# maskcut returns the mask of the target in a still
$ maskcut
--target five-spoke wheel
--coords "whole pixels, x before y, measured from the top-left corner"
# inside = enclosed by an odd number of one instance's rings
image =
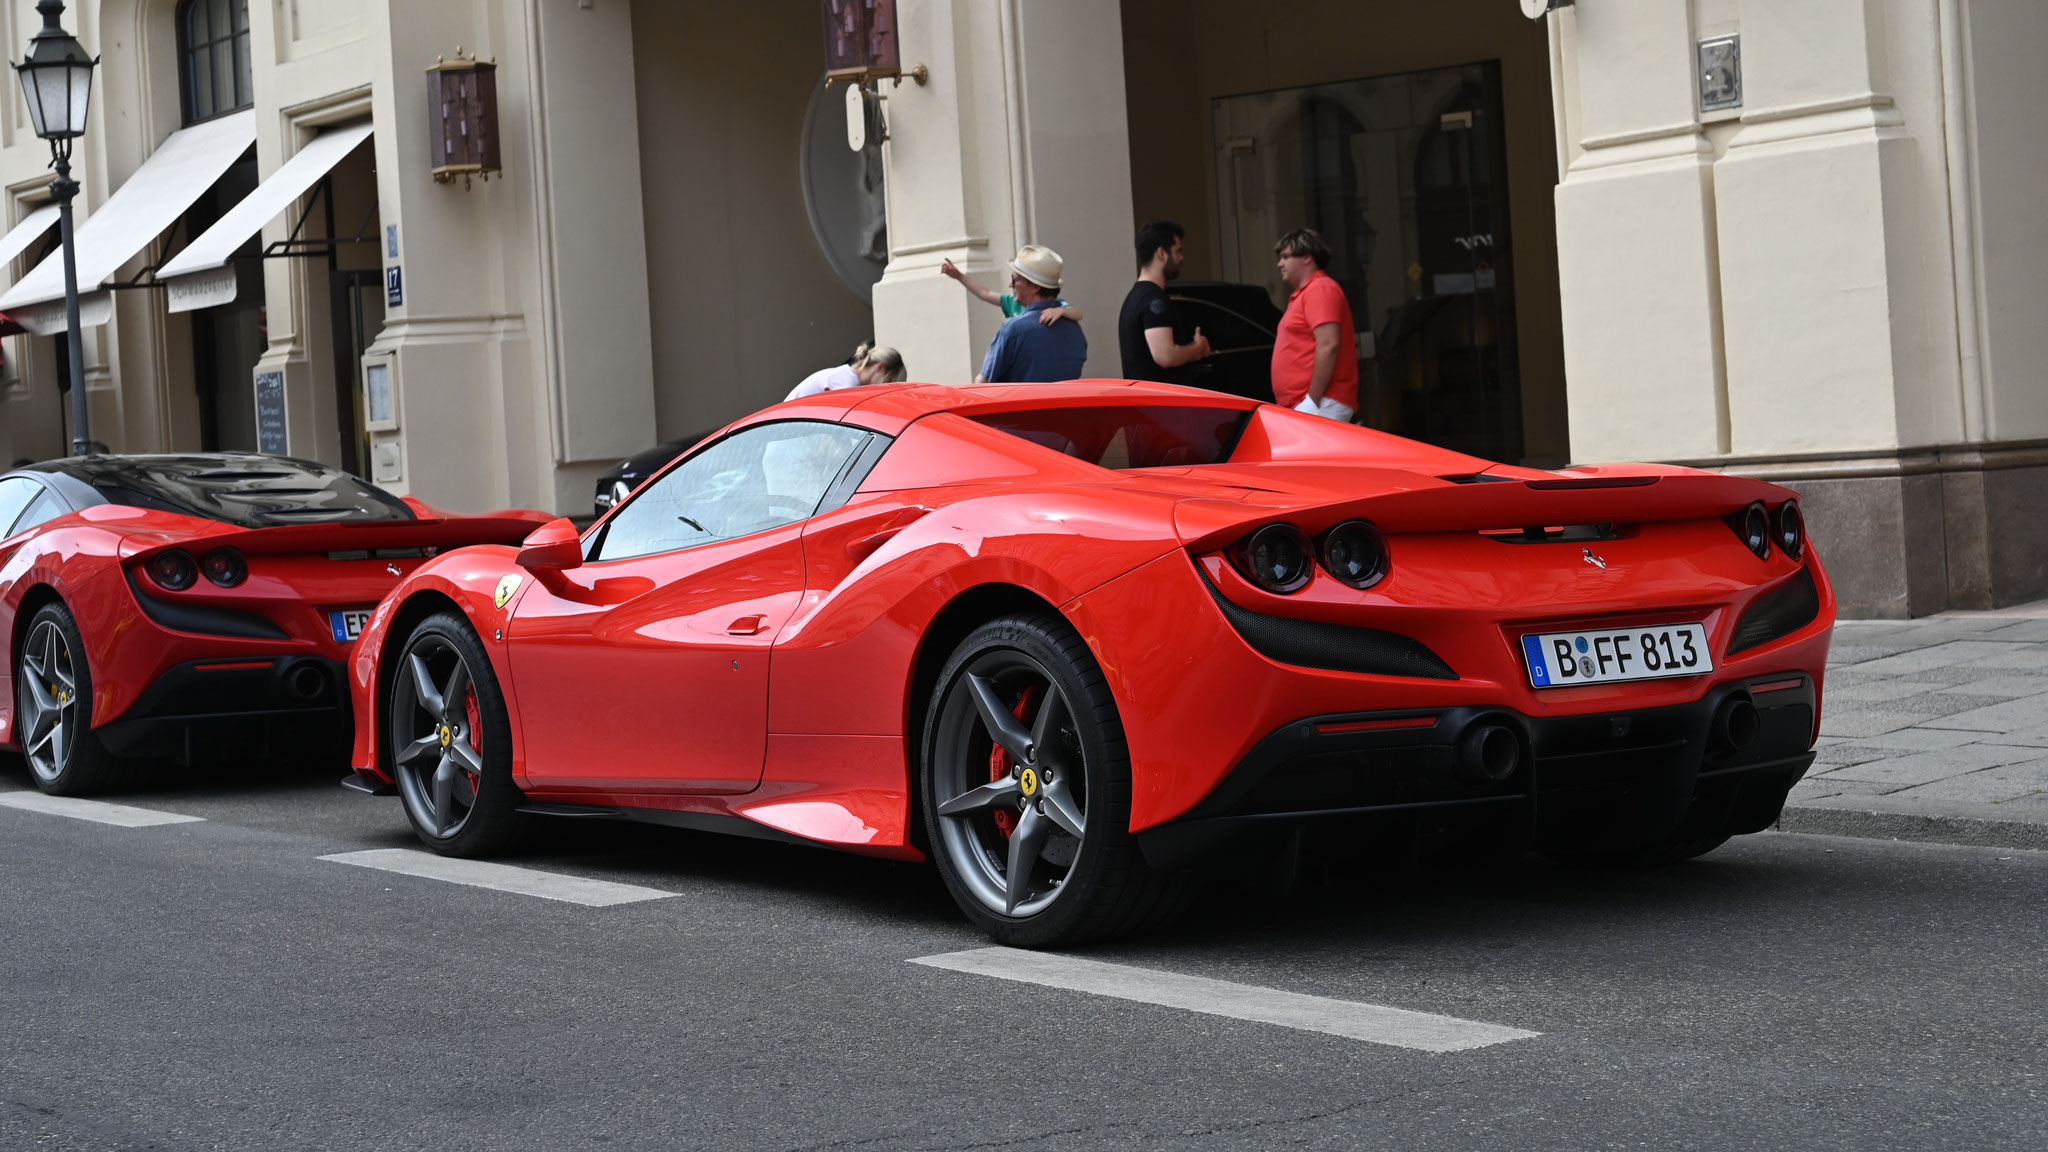
[[[448,854],[473,855],[503,849],[523,828],[516,809],[523,800],[509,775],[509,729],[502,695],[482,645],[465,620],[450,612],[428,617],[413,631],[388,675],[386,725],[393,769],[409,820],[426,844]]]
[[[16,741],[24,751],[34,781],[40,790],[57,795],[80,795],[106,786],[119,761],[103,747],[91,727],[91,677],[81,637],[70,613],[62,604],[47,604],[36,613],[25,631],[16,666]]]
[[[1102,673],[1078,635],[1058,617],[1031,615],[994,620],[965,637],[942,672],[928,713],[922,771],[927,830],[943,877],[968,917],[1004,943],[1041,946],[1121,933],[1178,910],[1180,885],[1149,872],[1128,829],[1130,774],[1122,728]]]

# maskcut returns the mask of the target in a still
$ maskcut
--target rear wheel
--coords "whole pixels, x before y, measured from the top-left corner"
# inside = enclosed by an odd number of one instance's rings
[[[115,781],[124,763],[105,748],[91,728],[92,680],[81,635],[69,610],[59,602],[43,607],[30,619],[14,669],[16,692],[15,730],[37,788],[48,794],[67,796],[83,795],[102,790]]]
[[[407,639],[387,680],[386,738],[406,813],[418,837],[437,853],[462,856],[486,855],[512,847],[527,830],[531,819],[516,811],[525,799],[512,780],[510,728],[505,701],[482,643],[464,617],[445,611],[424,619]]]
[[[1156,873],[1147,865],[1129,828],[1131,773],[1123,729],[1102,672],[1078,635],[1061,619],[1046,615],[1018,615],[986,623],[963,640],[941,673],[927,715],[921,771],[925,821],[935,860],[952,895],[971,921],[1000,943],[1039,948],[1122,934],[1165,920],[1185,907],[1187,888],[1179,878]]]

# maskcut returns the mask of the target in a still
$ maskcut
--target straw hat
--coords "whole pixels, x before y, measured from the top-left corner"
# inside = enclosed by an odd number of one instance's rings
[[[1063,260],[1057,252],[1039,245],[1023,245],[1009,266],[1014,272],[1033,284],[1050,291],[1056,291],[1060,288]]]

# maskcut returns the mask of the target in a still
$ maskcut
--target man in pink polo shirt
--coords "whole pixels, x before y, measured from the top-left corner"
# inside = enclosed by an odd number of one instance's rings
[[[1352,314],[1343,288],[1325,272],[1330,254],[1325,242],[1315,230],[1301,229],[1284,236],[1275,247],[1281,277],[1293,292],[1277,331],[1270,374],[1276,402],[1306,412],[1350,423],[1358,406],[1358,370]]]

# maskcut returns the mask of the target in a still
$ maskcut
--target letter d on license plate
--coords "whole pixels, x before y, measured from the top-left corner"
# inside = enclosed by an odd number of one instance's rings
[[[1522,647],[1531,684],[1539,689],[1612,682],[1696,675],[1713,671],[1704,625],[1696,623],[1633,628],[1523,635]]]

